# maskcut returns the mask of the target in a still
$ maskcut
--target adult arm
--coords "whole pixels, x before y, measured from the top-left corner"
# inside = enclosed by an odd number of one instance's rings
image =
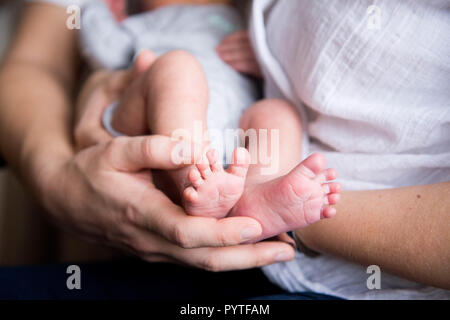
[[[78,59],[74,32],[68,30],[65,26],[66,13],[60,8],[52,5],[40,4],[28,4],[25,9],[14,40],[2,64],[0,75],[0,145],[4,156],[13,167],[24,177],[37,177],[36,172],[48,166],[47,161],[48,155],[52,155],[53,162],[60,161],[72,155],[70,132],[70,122],[71,116],[70,99],[74,86]],[[32,185],[38,181],[28,180]]]
[[[408,187],[390,190],[347,192],[343,192],[341,200],[337,207],[338,215],[332,219],[324,220],[303,230],[298,230],[297,234],[308,247],[320,252],[338,256],[363,265],[378,265],[381,269],[408,279],[428,285],[450,289],[450,182],[438,184]]]

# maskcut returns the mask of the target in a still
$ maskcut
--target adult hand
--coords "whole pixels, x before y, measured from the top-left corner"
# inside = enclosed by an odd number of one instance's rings
[[[224,38],[220,45],[217,47],[217,51],[222,60],[228,64],[237,71],[257,77],[261,77],[262,74],[249,38],[247,30],[243,31],[239,31],[231,34]]]
[[[293,250],[289,245],[279,242],[265,242],[257,244],[238,245],[260,235],[262,229],[258,222],[250,218],[228,218],[220,220],[188,216],[182,209],[171,202],[162,192],[155,188],[149,168],[168,170],[177,168],[171,161],[170,154],[176,143],[165,137],[159,136],[150,137],[116,138],[108,142],[96,145],[80,152],[72,160],[58,164],[49,164],[43,172],[42,179],[44,202],[51,213],[51,217],[60,225],[81,235],[113,246],[123,248],[148,261],[167,261],[176,262],[214,271],[256,267],[279,261],[292,259],[294,254]]]

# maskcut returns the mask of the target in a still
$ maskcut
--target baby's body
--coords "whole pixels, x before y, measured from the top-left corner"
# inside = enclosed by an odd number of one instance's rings
[[[146,35],[144,29],[149,27],[150,20],[141,15],[143,23],[128,23],[128,28],[138,26],[142,35],[134,40],[134,52],[149,48],[154,51],[145,53],[149,68],[135,79],[123,95],[112,117],[111,125],[114,130],[129,135],[148,133],[169,136],[182,130],[185,139],[207,148],[210,143],[203,138],[210,127],[221,131],[240,128],[244,131],[254,130],[256,139],[249,139],[247,146],[253,153],[244,148],[237,148],[233,153],[228,169],[224,170],[223,163],[227,156],[219,157],[219,152],[212,149],[205,153],[198,162],[176,171],[168,172],[180,195],[186,212],[191,215],[221,218],[228,216],[251,216],[261,223],[263,232],[259,240],[275,236],[284,232],[304,227],[321,219],[332,217],[336,212],[330,205],[335,204],[339,199],[340,184],[329,182],[337,177],[333,169],[325,169],[325,159],[319,154],[314,155],[301,162],[301,149],[302,133],[301,122],[295,109],[284,100],[265,100],[256,102],[256,89],[251,80],[238,73],[221,61],[215,51],[221,39],[233,30],[234,11],[231,7],[222,5],[160,7],[156,10],[161,17],[164,10],[178,12],[178,18],[186,10],[205,10],[205,20],[215,16],[213,23],[219,30],[199,28],[191,29],[192,25],[186,27],[186,38],[180,40],[174,32],[160,32],[157,37],[152,27]],[[202,126],[201,139],[196,131],[196,124]],[[268,132],[271,138],[265,139],[261,132]],[[213,139],[212,146],[224,147]],[[266,150],[272,150],[266,162]],[[200,49],[195,43],[201,43]],[[161,26],[160,21],[154,25]]]

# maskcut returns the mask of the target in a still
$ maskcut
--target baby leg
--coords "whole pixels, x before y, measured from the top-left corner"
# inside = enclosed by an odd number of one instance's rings
[[[167,136],[171,136],[177,130],[184,130],[193,141],[194,135],[193,129],[195,121],[203,126],[200,138],[206,129],[206,113],[208,105],[208,85],[204,74],[200,65],[194,57],[187,52],[179,51],[172,51],[156,59],[147,71],[135,81],[130,86],[125,92],[117,109],[114,114],[112,123],[115,130],[129,135],[142,134],[142,126],[146,127],[146,133],[158,134]]]
[[[133,125],[138,131],[140,122],[136,115],[143,112],[141,105],[145,106],[145,114],[140,116],[145,119],[151,133],[168,136],[172,136],[176,131],[181,137],[206,149],[209,143],[205,139],[207,129],[206,118],[209,101],[209,90],[207,80],[202,67],[195,57],[185,51],[172,51],[158,58],[144,76],[139,85],[142,92],[129,98],[137,100],[133,105],[138,107],[133,111],[119,105],[113,124],[114,128],[122,133],[124,127],[129,131]],[[248,164],[245,160],[248,154],[245,150],[236,150],[234,157],[244,158],[243,165],[234,165],[225,171],[219,162],[216,154],[212,151],[202,157],[199,164],[179,170],[168,172],[181,194],[187,213],[194,215],[221,217],[226,215],[242,194],[246,176]]]
[[[284,232],[304,227],[321,219],[331,217],[336,213],[335,209],[328,205],[336,203],[339,199],[340,184],[328,182],[336,178],[336,172],[332,169],[325,169],[325,159],[321,154],[315,154],[301,162],[302,148],[301,150],[302,132],[301,122],[295,109],[285,101],[277,100],[265,100],[256,104],[245,113],[241,121],[242,130],[255,129],[258,133],[262,129],[266,129],[268,138],[266,143],[259,134],[257,148],[258,154],[251,152],[252,159],[243,196],[231,211],[230,216],[249,216],[258,220],[264,229],[260,240],[280,234]],[[272,150],[269,161],[264,161],[261,150]],[[276,130],[280,139],[271,140],[271,130]],[[253,146],[248,145],[250,151],[254,150]]]

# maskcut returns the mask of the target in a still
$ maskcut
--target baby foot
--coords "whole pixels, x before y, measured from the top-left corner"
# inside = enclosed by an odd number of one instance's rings
[[[211,150],[206,154],[206,158],[189,172],[188,179],[192,185],[184,190],[183,194],[184,206],[187,213],[191,215],[221,218],[225,217],[240,198],[243,192],[250,159],[248,151],[242,147],[234,151],[233,156],[233,163],[226,171],[218,159],[217,152]]]
[[[263,229],[262,236],[254,242],[278,235],[285,232],[305,227],[324,218],[332,218],[336,213],[336,209],[329,206],[335,204],[339,201],[341,187],[340,183],[332,183],[328,181],[336,179],[338,173],[333,169],[325,169],[325,158],[319,154],[314,154],[302,162],[287,175],[260,185],[247,187],[243,195],[232,210],[229,216],[244,216],[251,217],[259,221]]]

